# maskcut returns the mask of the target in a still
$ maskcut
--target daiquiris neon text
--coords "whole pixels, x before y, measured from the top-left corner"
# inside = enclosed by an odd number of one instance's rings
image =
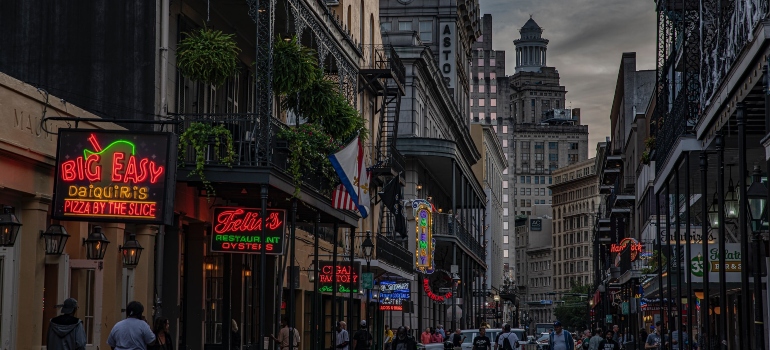
[[[157,222],[163,220],[163,210],[159,207],[165,204],[168,161],[169,136],[162,134],[137,134],[103,131],[92,131],[74,130],[60,132],[59,148],[57,152],[56,207],[54,217],[66,219],[68,217],[72,219],[86,217],[103,220],[116,219],[127,221]]]

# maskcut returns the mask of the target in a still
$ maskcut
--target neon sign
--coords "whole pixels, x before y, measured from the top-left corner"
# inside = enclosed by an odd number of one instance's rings
[[[403,311],[403,305],[399,304],[398,305],[384,304],[380,304],[379,306],[379,310],[382,311]]]
[[[430,274],[434,272],[434,263],[433,258],[435,250],[435,241],[432,235],[433,224],[432,211],[432,205],[425,200],[414,200],[412,204],[415,218],[416,243],[415,260],[415,267],[423,273]]]
[[[349,261],[337,262],[336,267],[333,262],[325,261],[319,261],[318,272],[318,276],[319,292],[333,292],[336,281],[337,292],[344,293],[358,293],[359,289],[360,271],[360,262],[355,262],[351,265]]]
[[[61,220],[85,220],[90,221],[171,224],[171,209],[174,190],[176,165],[176,140],[171,133],[143,133],[118,131],[59,129],[54,196],[53,218]]]
[[[379,311],[403,311],[403,302],[410,299],[410,286],[409,282],[380,281],[379,287],[380,291],[379,298]]]
[[[242,253],[258,254],[262,252],[263,246],[261,240],[263,225],[265,230],[265,237],[264,248],[265,254],[278,255],[283,254],[283,240],[285,228],[285,211],[277,209],[267,209],[266,219],[261,218],[261,209],[257,208],[223,207],[215,207],[212,227],[211,252]]]
[[[442,295],[437,295],[431,290],[429,281],[426,277],[423,281],[423,287],[426,294],[429,298],[436,302],[443,302],[452,297],[452,292],[447,292],[446,294]]]
[[[643,245],[633,238],[625,238],[619,242],[621,243],[616,244],[612,244],[610,248],[611,253],[621,253],[625,248],[630,246],[631,254],[631,262],[635,261],[644,248]]]

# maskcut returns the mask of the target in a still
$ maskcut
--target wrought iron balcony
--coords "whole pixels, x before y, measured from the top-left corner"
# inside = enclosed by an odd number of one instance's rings
[[[393,47],[389,45],[363,45],[363,56],[364,62],[359,69],[359,73],[362,77],[364,81],[364,87],[380,95],[385,96],[396,94],[404,95],[405,71],[405,67]]]
[[[482,260],[485,259],[486,253],[484,248],[474,237],[471,232],[463,223],[456,219],[450,214],[443,214],[439,213],[434,215],[433,224],[433,236],[453,236],[470,251]],[[456,224],[456,232],[453,232],[453,229]]]
[[[414,257],[412,253],[400,243],[393,240],[382,234],[372,234],[371,239],[375,246],[372,261],[377,260],[397,268],[405,272],[412,272],[414,269]],[[365,255],[361,246],[367,234],[356,234],[354,257],[360,259],[365,259]]]
[[[226,114],[175,114],[171,116],[179,121],[174,131],[181,136],[192,123],[202,123],[212,126],[221,126],[227,129],[232,136],[235,158],[230,166],[222,162],[226,155],[225,146],[220,147],[216,153],[214,145],[217,140],[210,139],[203,153],[207,169],[225,169],[234,175],[249,169],[260,168],[276,169],[288,176],[288,146],[285,141],[278,140],[276,136],[281,129],[290,128],[286,124],[274,117],[259,117],[255,114],[224,113]],[[333,185],[319,170],[304,177],[304,184],[326,197],[330,198]],[[192,145],[186,145],[185,149],[180,148],[180,162],[183,168],[178,172],[179,180],[192,181],[188,176],[189,172],[184,169],[192,169],[195,165],[198,154]],[[224,140],[218,141],[224,146]],[[320,166],[311,168],[320,169]]]

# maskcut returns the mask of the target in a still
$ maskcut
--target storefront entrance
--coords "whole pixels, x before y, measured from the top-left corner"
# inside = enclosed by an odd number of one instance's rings
[[[69,297],[77,299],[79,308],[76,315],[83,321],[86,334],[87,342],[86,350],[97,350],[102,338],[101,334],[102,306],[103,276],[103,262],[100,260],[93,260],[76,259],[70,260],[69,269]]]

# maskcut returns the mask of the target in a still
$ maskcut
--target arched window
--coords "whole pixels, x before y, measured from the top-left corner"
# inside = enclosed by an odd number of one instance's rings
[[[364,7],[364,0],[360,0],[359,19],[359,37],[362,45],[365,44],[365,19],[364,12],[365,14]]]
[[[352,32],[352,6],[350,5],[348,5],[347,17],[347,21],[346,26],[347,24],[347,30]]]

